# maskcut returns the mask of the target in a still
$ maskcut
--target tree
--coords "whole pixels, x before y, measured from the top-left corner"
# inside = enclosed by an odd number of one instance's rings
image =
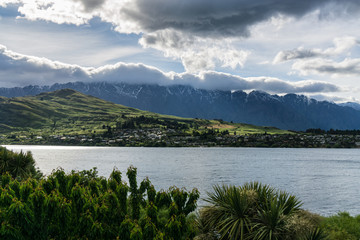
[[[239,187],[233,186],[214,186],[213,193],[208,193],[208,197],[204,200],[210,204],[201,209],[198,220],[198,225],[202,234],[198,239],[216,239],[218,235],[220,239],[228,240],[233,239],[253,239],[257,240],[274,239],[300,239],[305,235],[311,235],[314,231],[314,226],[306,216],[300,214],[302,210],[300,209],[301,203],[296,197],[285,192],[276,190],[267,185],[263,185],[256,182],[252,182]],[[298,225],[306,221],[305,225],[298,229]]]
[[[7,172],[10,173],[13,178],[24,179],[31,177],[40,178],[42,174],[39,170],[35,168],[35,161],[32,156],[31,152],[23,153],[24,152],[17,153],[10,151],[3,147],[0,147],[0,174],[3,174]]]
[[[80,171],[73,171],[68,175],[61,167],[53,171],[49,176],[39,179],[30,178],[24,179],[13,179],[9,173],[0,175],[0,239],[101,239],[137,239],[142,240],[149,239],[193,239],[196,230],[192,227],[193,219],[187,217],[196,207],[196,202],[199,197],[199,192],[195,189],[191,192],[173,187],[166,191],[157,192],[147,177],[137,185],[137,169],[131,165],[127,172],[129,187],[122,179],[121,172],[115,168],[108,179],[99,176],[96,169]],[[22,165],[16,171],[20,174]],[[12,152],[6,152],[9,156]]]

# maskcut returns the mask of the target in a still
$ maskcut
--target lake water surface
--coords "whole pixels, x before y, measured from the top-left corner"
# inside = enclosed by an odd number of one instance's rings
[[[360,150],[354,149],[317,149],[239,148],[141,148],[107,147],[73,147],[51,146],[23,146],[11,145],[6,148],[17,151],[31,151],[36,161],[37,165],[44,174],[50,174],[52,170],[60,166],[66,171],[90,169],[97,166],[100,175],[108,177],[115,166],[123,173],[123,179],[127,181],[126,170],[131,164],[138,168],[138,178],[139,182],[147,175],[157,190],[166,189],[172,186],[185,187],[189,190],[193,188],[198,188],[202,197],[206,197],[206,192],[211,191],[214,184],[231,184],[240,185],[246,182],[259,181],[296,195],[303,203],[304,208],[323,215],[335,214],[340,211],[347,211],[354,215],[360,214]]]

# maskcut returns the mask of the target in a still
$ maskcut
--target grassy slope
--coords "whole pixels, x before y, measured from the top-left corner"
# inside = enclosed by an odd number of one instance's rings
[[[31,132],[35,134],[43,133],[56,134],[82,134],[103,131],[102,126],[105,125],[114,126],[117,121],[122,121],[124,115],[128,118],[142,116],[178,121],[184,123],[191,123],[200,125],[200,129],[207,127],[222,130],[236,131],[238,134],[253,133],[264,133],[265,131],[269,133],[287,133],[289,132],[273,128],[259,127],[246,124],[221,123],[214,120],[189,119],[158,114],[127,107],[109,102],[68,89],[53,92],[39,94],[41,95],[13,98],[8,98],[0,97],[0,133],[10,133],[23,134]]]

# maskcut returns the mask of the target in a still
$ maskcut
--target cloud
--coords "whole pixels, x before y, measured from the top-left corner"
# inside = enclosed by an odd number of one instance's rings
[[[300,74],[305,76],[311,74],[327,75],[338,76],[359,76],[360,72],[360,58],[350,59],[352,58],[347,58],[340,62],[336,62],[332,60],[325,59],[319,58],[303,61],[297,61],[292,65],[292,69],[298,71]]]
[[[313,95],[308,95],[308,97],[315,99],[319,101],[339,102],[356,102],[357,100],[353,98],[345,97],[332,96],[323,94],[315,94]]]
[[[7,7],[7,5],[12,4],[19,4],[23,1],[19,0],[2,0],[0,3],[0,7],[4,7],[3,8]]]
[[[211,72],[203,72],[197,75],[185,73],[175,76],[174,79],[176,84],[187,84],[197,88],[212,90],[214,89],[223,90],[261,90],[272,93],[288,93],[333,92],[341,91],[341,88],[333,84],[320,81],[306,80],[304,81],[292,82],[270,77],[254,77],[244,78],[239,76],[217,72]]]
[[[273,93],[305,93],[336,92],[342,90],[337,86],[326,82],[307,80],[308,81],[290,82],[275,78],[263,77],[244,78],[239,76],[223,73],[211,71],[202,72],[198,74],[185,73],[163,72],[159,69],[141,64],[133,64],[119,63],[112,65],[106,65],[98,68],[86,67],[58,62],[47,59],[24,55],[9,50],[4,46],[0,45],[0,87],[9,87],[29,85],[50,85],[56,83],[62,83],[79,81],[88,82],[98,81],[117,82],[137,83],[156,84],[164,86],[180,84],[185,85],[189,85],[198,88],[212,90],[249,90],[254,89],[261,90]]]
[[[91,11],[101,6],[105,3],[106,0],[77,0],[79,1],[83,4],[86,11]]]
[[[0,5],[4,7],[10,3],[19,3],[19,11],[23,18],[33,21],[38,20],[43,20],[61,24],[73,24],[77,25],[88,24],[95,16],[105,22],[111,23],[116,31],[127,34],[134,33],[142,36],[140,43],[144,48],[153,48],[162,52],[168,57],[181,60],[186,70],[194,73],[198,73],[204,70],[211,70],[221,67],[236,69],[243,67],[251,51],[235,48],[233,41],[251,37],[251,31],[253,27],[262,22],[271,21],[276,29],[281,28],[288,18],[300,18],[315,11],[319,17],[330,21],[336,17],[344,15],[354,17],[358,17],[360,2],[356,0],[345,0],[341,1],[335,0],[271,0],[263,1],[243,0],[227,0],[223,1],[213,0],[185,0],[181,1],[155,0],[36,0],[6,0]],[[313,52],[296,52],[292,51],[279,56],[279,60],[288,60],[292,57],[312,56]]]
[[[164,52],[165,56],[181,60],[186,71],[193,73],[205,70],[210,70],[219,65],[224,68],[229,68],[234,69],[238,67],[243,67],[247,58],[250,54],[250,51],[238,50],[231,46],[230,42],[223,40],[222,41],[212,40],[195,37],[191,35],[176,31],[162,30],[154,33],[142,35],[144,36],[138,42],[145,48],[153,48]]]
[[[302,59],[307,58],[318,57],[322,55],[323,54],[321,50],[317,49],[304,49],[303,47],[299,47],[298,49],[292,50],[282,51],[277,54],[274,59],[273,62],[275,64],[279,63],[296,59]]]
[[[89,76],[87,73],[88,69],[75,65],[66,64],[59,62],[49,60],[49,59],[23,55],[9,50],[4,46],[0,45],[0,74],[1,84],[4,86],[21,86],[24,84],[37,84],[42,85],[47,84],[51,81],[65,82],[74,81],[77,79],[85,79]]]
[[[348,51],[352,48],[360,43],[355,37],[343,37],[341,38],[335,38],[333,41],[334,46],[326,49],[306,49],[302,47],[289,51],[280,51],[273,60],[273,64],[294,60],[294,62],[291,67],[293,71],[289,74],[300,74],[301,76],[316,75],[323,75],[321,76],[329,75],[333,77],[345,77],[358,76],[360,73],[360,58],[349,58],[350,53]],[[346,56],[343,61],[338,60]]]
[[[338,55],[344,53],[344,52],[349,50],[356,45],[360,43],[355,37],[345,37],[341,38],[335,38],[333,42],[334,42],[334,47],[326,49],[323,53],[325,56],[329,56]]]
[[[80,25],[88,23],[88,21],[94,17],[93,13],[87,11],[86,8],[81,1],[75,0],[76,1],[68,0],[49,0],[51,1],[43,0],[39,0],[35,1],[29,0],[18,0],[23,2],[18,8],[18,12],[24,16],[17,18],[23,18],[27,19],[31,21],[43,20],[53,22],[59,24],[71,24]]]
[[[280,51],[275,57],[273,61],[274,64],[292,60],[311,58],[320,57],[324,57],[322,58],[334,56],[341,54],[355,46],[357,44],[360,42],[353,37],[344,37],[342,38],[338,38],[334,39],[333,44],[334,42],[334,47],[328,48],[324,50],[318,49],[306,49],[302,47],[300,47],[294,50]]]
[[[134,21],[146,32],[153,32],[166,29],[174,29],[179,31],[191,33],[198,36],[213,36],[217,37],[222,36],[241,36],[245,37],[250,35],[249,28],[257,23],[268,20],[280,14],[295,17],[300,17],[316,9],[323,9],[320,14],[324,15],[328,12],[341,11],[348,11],[348,9],[356,9],[360,4],[357,0],[346,0],[339,2],[335,0],[316,0],[318,1],[306,0],[301,1],[295,0],[274,0],[262,1],[242,0],[244,1],[232,0],[221,1],[213,0],[203,0],[193,1],[189,0],[179,1],[155,0],[150,1],[146,0],[136,0],[124,6],[123,11],[130,21]],[[331,3],[336,6],[323,8]]]
[[[4,6],[8,3],[23,3],[19,10],[26,18],[32,19],[37,18],[58,23],[68,23],[79,24],[78,18],[87,21],[95,16],[99,16],[105,21],[112,23],[119,31],[127,33],[131,32],[136,33],[140,32],[147,33],[155,32],[159,30],[171,29],[189,33],[199,36],[213,36],[216,38],[220,36],[248,36],[250,27],[260,22],[270,20],[275,16],[283,15],[295,17],[300,17],[317,9],[319,10],[319,16],[325,17],[331,15],[339,14],[339,12],[355,14],[359,11],[360,3],[356,0],[316,0],[318,1],[306,0],[301,1],[295,0],[274,0],[262,1],[242,0],[244,1],[232,0],[221,1],[213,0],[199,0],[195,1],[189,0],[178,1],[158,0],[65,0],[7,0],[1,5]],[[84,15],[85,12],[90,12],[92,15]],[[57,18],[52,18],[52,16],[57,16]],[[49,14],[40,14],[47,12]]]

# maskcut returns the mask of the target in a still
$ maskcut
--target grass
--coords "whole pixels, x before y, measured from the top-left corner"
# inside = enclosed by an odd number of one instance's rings
[[[234,123],[230,123],[219,120],[210,120],[183,118],[174,116],[164,115],[136,109],[113,103],[80,93],[70,89],[64,89],[53,92],[45,93],[34,96],[11,98],[0,97],[0,134],[5,134],[26,135],[33,134],[37,135],[41,134],[76,135],[104,132],[103,125],[108,126],[115,127],[117,122],[122,122],[132,118],[142,116],[149,117],[165,121],[168,120],[192,126],[189,131],[192,131],[195,126],[199,131],[211,128],[221,131],[227,130],[232,134],[236,132],[238,135],[266,133],[271,134],[289,134],[290,132],[271,127],[263,127],[246,124]]]
[[[360,215],[354,217],[349,214],[350,213],[345,212],[341,212],[336,215],[325,218],[323,220],[321,224],[324,231],[328,236],[328,240],[339,240],[344,239],[353,240],[360,239]]]
[[[255,126],[255,125],[240,123],[223,123],[220,121],[214,120],[209,121],[211,122],[210,126],[207,128],[218,129],[219,131],[223,131],[228,130],[230,134],[232,134],[236,132],[237,135],[256,134],[264,134],[265,132],[269,134],[293,134],[293,132],[283,130],[273,127]]]

